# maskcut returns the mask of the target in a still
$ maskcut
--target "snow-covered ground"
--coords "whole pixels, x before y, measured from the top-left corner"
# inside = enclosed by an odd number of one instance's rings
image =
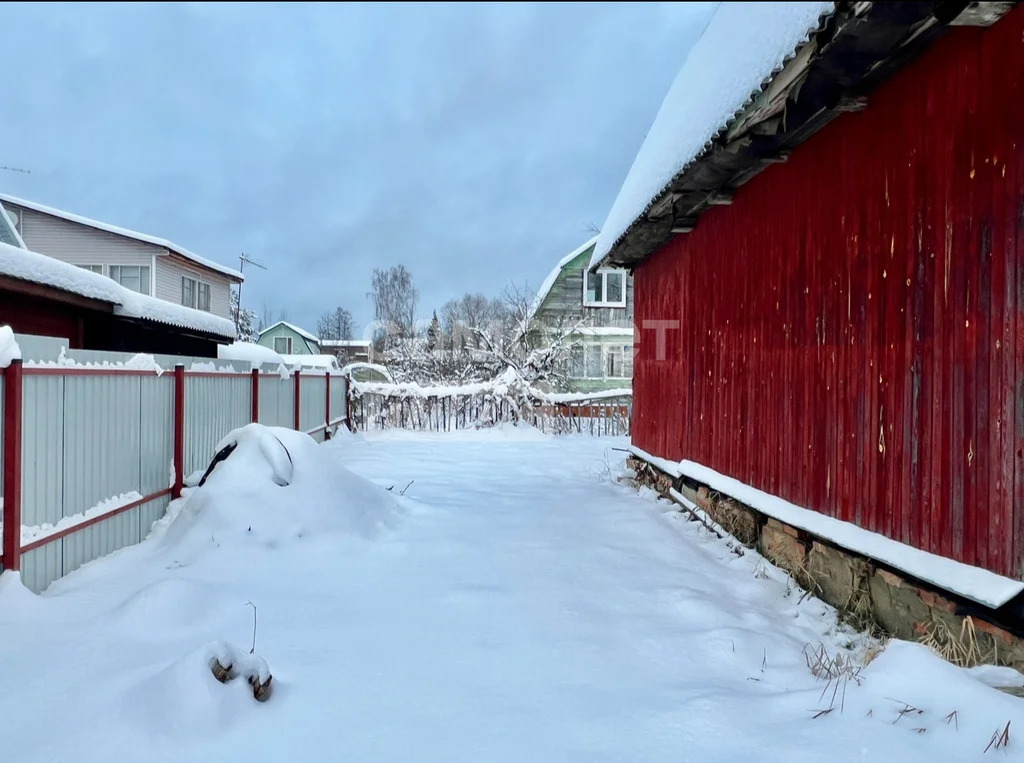
[[[6,576],[0,587],[0,754],[6,760],[300,761],[509,762],[1018,760],[1024,757],[1024,701],[1000,693],[915,645],[894,642],[838,691],[810,673],[804,650],[825,648],[830,657],[850,644],[855,661],[871,645],[837,627],[830,608],[788,586],[786,577],[749,552],[742,556],[652,498],[617,482],[627,442],[511,431],[482,434],[339,438],[296,460],[294,478],[289,506],[281,507],[263,482],[215,472],[148,541],[86,566],[35,598]],[[275,677],[273,697],[259,705],[241,680],[220,685],[207,668],[212,655],[233,651],[243,661],[252,643],[252,609],[259,610],[255,650]],[[1010,721],[1010,745],[983,753],[994,732]],[[1004,683],[1016,677],[998,671],[993,680]]]

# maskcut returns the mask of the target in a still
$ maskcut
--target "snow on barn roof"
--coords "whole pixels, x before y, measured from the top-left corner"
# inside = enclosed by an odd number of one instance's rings
[[[288,328],[308,340],[315,342],[319,344],[320,340],[309,332],[295,325],[283,320],[280,320],[259,332],[259,337],[275,328],[282,325]]]
[[[6,194],[0,192],[0,200],[45,214],[53,216],[110,233],[165,248],[170,252],[209,269],[219,272],[240,282],[244,280],[243,273],[198,255],[168,240],[123,228]]]
[[[598,241],[599,237],[595,236],[563,257],[545,278],[533,299],[530,308],[527,321],[529,323],[550,292],[562,270],[573,260],[579,256]]]
[[[235,337],[235,326],[230,320],[202,311],[182,306],[129,290],[107,277],[39,253],[0,243],[0,274],[17,279],[36,283],[112,304],[114,315],[143,319],[231,338]]]
[[[597,266],[675,178],[711,146],[711,142],[762,89],[819,26],[822,18],[831,15],[835,8],[832,2],[731,2],[720,4],[705,30],[692,48],[663,102],[601,230],[590,263],[590,267]]]

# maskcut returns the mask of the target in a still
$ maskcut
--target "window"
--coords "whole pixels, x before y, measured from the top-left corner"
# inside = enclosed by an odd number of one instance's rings
[[[109,265],[108,270],[109,277],[128,289],[144,294],[150,294],[150,266]]]
[[[210,310],[210,284],[200,282],[198,286],[198,309],[209,312]]]
[[[586,378],[599,379],[603,377],[602,358],[602,349],[600,345],[588,345],[586,348]]]
[[[288,355],[292,354],[292,341],[291,337],[274,337],[274,351],[279,354],[284,355]]]
[[[182,276],[182,281],[181,304],[188,307],[211,312],[210,301],[210,284],[202,282],[190,277]]]
[[[103,273],[103,265],[86,265],[82,264],[77,266],[88,271],[102,275]]]
[[[570,378],[583,378],[585,368],[584,361],[584,348],[581,344],[571,347],[570,353],[568,374]]]
[[[590,307],[626,307],[626,292],[625,270],[600,270],[596,274],[584,270],[584,305]]]
[[[634,345],[623,345],[623,377],[631,379],[633,375],[634,353]]]

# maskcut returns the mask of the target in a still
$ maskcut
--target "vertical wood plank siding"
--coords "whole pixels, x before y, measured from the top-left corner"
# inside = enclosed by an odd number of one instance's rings
[[[738,190],[733,205],[709,210],[692,233],[677,237],[637,268],[635,303],[641,341],[635,368],[633,442],[659,457],[694,460],[790,501],[930,551],[1018,578],[1024,571],[1024,261],[1024,8],[1018,8],[989,30],[955,28],[926,54],[871,95],[867,110],[844,115],[794,151],[787,164],[774,165]],[[680,329],[668,332],[667,358],[658,359],[651,321],[679,320]]]

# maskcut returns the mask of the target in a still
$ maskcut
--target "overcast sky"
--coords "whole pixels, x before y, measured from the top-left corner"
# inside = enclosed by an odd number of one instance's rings
[[[560,257],[594,234],[588,228],[601,225],[666,92],[716,3],[589,5],[288,5],[4,5],[0,13],[0,164],[30,169],[31,175],[0,171],[0,191],[167,238],[202,255],[236,267],[240,251],[268,266],[268,271],[246,269],[243,303],[261,313],[264,305],[313,330],[319,313],[337,305],[350,308],[361,325],[373,317],[367,294],[372,269],[401,263],[409,268],[420,291],[421,315],[468,290],[497,295],[510,280],[536,288]]]

